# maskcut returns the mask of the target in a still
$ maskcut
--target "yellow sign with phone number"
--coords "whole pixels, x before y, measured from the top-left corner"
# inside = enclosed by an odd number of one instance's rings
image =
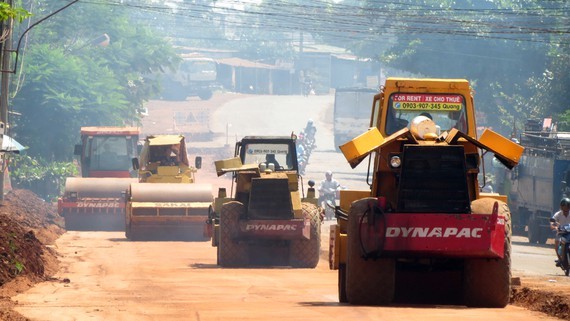
[[[428,103],[406,102],[397,102],[393,104],[393,108],[397,110],[419,110],[442,111],[460,111],[462,108],[462,104],[450,103]]]
[[[403,93],[392,94],[391,99],[393,103],[393,108],[397,110],[411,110],[415,111],[420,110],[427,111],[425,110],[434,111],[458,111],[462,110],[464,98],[460,95],[436,94],[425,94]]]

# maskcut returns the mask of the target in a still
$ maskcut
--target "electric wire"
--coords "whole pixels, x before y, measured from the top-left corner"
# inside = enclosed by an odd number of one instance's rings
[[[174,12],[172,8],[166,6],[143,4],[132,2],[86,0],[81,3],[95,5],[116,6],[178,18],[211,22],[210,14],[214,13],[227,18],[224,22],[227,28],[259,29],[285,32],[303,30],[341,39],[355,39],[355,34],[363,39],[372,36],[381,36],[386,33],[392,33],[396,35],[415,34],[472,37],[479,39],[493,39],[531,42],[569,44],[568,39],[537,39],[537,35],[556,37],[567,36],[570,32],[568,25],[545,25],[545,20],[565,18],[570,12],[570,8],[560,6],[552,8],[510,10],[504,9],[455,9],[420,6],[382,10],[378,9],[343,5],[319,1],[314,1],[309,4],[296,4],[285,1],[271,1],[259,6],[252,6],[239,9],[228,7],[220,8],[206,4],[191,4],[181,3]],[[377,2],[387,6],[403,5],[401,2]],[[374,29],[379,26],[369,21],[382,21],[383,32]],[[343,15],[334,15],[334,21],[326,11],[330,12],[339,11]],[[506,21],[493,21],[493,17],[500,17]],[[239,2],[225,1],[230,4]],[[331,26],[337,27],[331,31]]]

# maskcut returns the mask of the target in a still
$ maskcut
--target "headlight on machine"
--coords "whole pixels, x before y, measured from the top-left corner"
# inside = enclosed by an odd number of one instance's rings
[[[393,168],[399,168],[401,165],[401,160],[399,156],[392,156],[390,159],[390,166]]]

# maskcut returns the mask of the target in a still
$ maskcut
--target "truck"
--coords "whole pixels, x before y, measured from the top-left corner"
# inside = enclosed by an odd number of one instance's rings
[[[384,305],[403,302],[458,304],[476,307],[505,307],[509,301],[511,286],[511,222],[506,196],[494,193],[484,193],[478,179],[484,153],[491,152],[506,168],[515,168],[523,151],[521,146],[487,128],[479,137],[477,137],[473,92],[468,80],[454,79],[388,78],[379,93],[374,96],[368,130],[339,147],[352,169],[370,156],[367,180],[371,190],[340,190],[340,205],[335,209],[336,223],[330,227],[329,267],[338,271],[339,302],[361,305]]]
[[[335,90],[333,120],[334,140],[337,151],[341,151],[337,147],[361,133],[362,128],[366,127],[369,123],[370,119],[369,113],[371,104],[374,96],[377,92],[376,89],[363,87],[349,87],[345,88],[339,88]]]
[[[75,145],[74,153],[78,158],[81,177],[70,177],[66,179],[63,195],[58,198],[58,213],[64,218],[66,230],[124,230],[124,217],[125,213],[124,198],[124,193],[131,182],[137,181],[137,174],[131,170],[131,159],[138,154],[138,143],[140,131],[138,127],[89,126],[80,128],[80,143]]]
[[[133,241],[144,240],[170,240],[205,241],[209,239],[204,232],[204,225],[208,217],[209,209],[212,205],[213,197],[211,184],[197,183],[195,175],[197,170],[201,168],[202,158],[196,155],[193,167],[189,162],[184,135],[150,135],[145,138],[140,156],[132,161],[133,168],[138,171],[138,181],[130,183],[126,191],[125,201],[126,205],[125,226],[125,234],[126,238]]]
[[[256,265],[268,266],[290,266],[296,268],[314,268],[318,264],[321,241],[321,232],[322,212],[317,206],[313,181],[309,181],[306,198],[303,191],[303,180],[299,173],[295,144],[296,136],[246,136],[235,144],[235,157],[214,162],[218,176],[228,173],[233,175],[232,188],[236,192],[229,197],[225,188],[220,188],[208,220],[208,229],[212,238],[212,246],[217,247],[217,264],[223,267],[240,267]]]
[[[162,79],[162,97],[167,100],[184,100],[188,97],[197,96],[203,100],[208,100],[212,97],[214,89],[217,87],[217,63],[213,58],[207,57],[194,53],[179,54],[183,60],[176,71],[167,73]]]
[[[514,234],[528,237],[530,243],[545,244],[548,238],[554,237],[554,233],[550,229],[549,220],[559,208],[560,199],[570,196],[570,138],[570,132],[563,132],[557,131],[551,117],[543,120],[535,119],[527,120],[524,129],[517,139],[524,148],[520,163],[515,170],[510,173],[506,172],[502,166],[496,166],[495,177],[497,188],[509,196],[509,205],[512,210]]]

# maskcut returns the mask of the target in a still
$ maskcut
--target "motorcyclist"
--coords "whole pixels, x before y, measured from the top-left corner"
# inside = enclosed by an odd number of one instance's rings
[[[560,210],[555,213],[552,217],[550,225],[552,230],[557,231],[558,226],[567,225],[565,224],[570,224],[570,198],[565,197],[560,200]],[[566,253],[559,253],[558,249],[560,242],[560,237],[557,235],[555,239],[555,249],[558,259],[556,262],[556,266],[561,266]]]
[[[304,143],[306,151],[309,155],[316,147],[316,135],[317,129],[312,119],[309,119],[303,131],[305,135],[304,136]]]
[[[298,139],[296,143],[297,156],[297,160],[300,174],[303,175],[305,174],[305,168],[307,164],[307,159],[306,151],[304,145],[302,141],[302,137],[300,134],[301,139],[300,140]]]
[[[306,137],[304,138],[311,140],[315,140],[315,136],[317,131],[316,125],[315,127],[314,122],[312,119],[309,119],[303,131],[306,135]]]
[[[333,175],[332,171],[327,171],[325,174],[325,179],[321,181],[318,189],[319,191],[319,195],[318,204],[322,206],[323,202],[330,200],[335,200],[337,191],[340,187],[340,183],[334,179],[333,180]]]
[[[314,91],[312,81],[309,77],[306,77],[306,78],[303,83],[303,95],[306,97],[311,94],[314,94]]]

